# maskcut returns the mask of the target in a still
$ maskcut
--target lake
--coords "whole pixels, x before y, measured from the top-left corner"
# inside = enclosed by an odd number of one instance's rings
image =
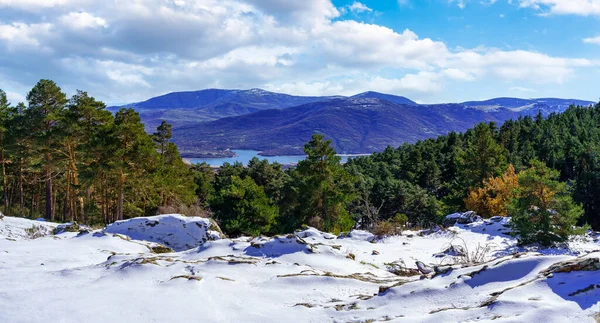
[[[260,151],[250,150],[232,150],[238,156],[234,157],[214,158],[187,158],[193,164],[205,162],[212,166],[222,166],[226,162],[232,164],[236,162],[239,162],[245,165],[247,165],[252,158],[256,157],[262,160],[267,159],[270,163],[277,162],[284,165],[289,164],[295,164],[300,161],[305,159],[305,156],[262,156],[258,155]],[[342,162],[344,163],[350,158],[358,155],[340,155],[342,158]]]

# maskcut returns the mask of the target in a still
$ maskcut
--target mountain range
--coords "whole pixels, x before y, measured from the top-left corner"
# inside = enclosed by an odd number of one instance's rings
[[[150,132],[163,120],[173,124],[173,140],[180,148],[184,156],[193,157],[233,149],[245,149],[260,150],[266,155],[302,154],[303,144],[308,141],[313,133],[321,133],[333,141],[334,146],[339,153],[370,153],[383,150],[388,146],[395,146],[437,136],[453,131],[464,131],[479,122],[493,121],[499,123],[527,115],[558,113],[562,112],[571,105],[589,106],[595,102],[572,99],[543,98],[537,99],[497,98],[489,100],[442,104],[419,104],[405,97],[373,92],[366,92],[351,97],[337,96],[313,97],[287,95],[258,89],[244,90],[230,90],[209,89],[200,91],[171,93],[142,102],[125,105],[138,111]],[[109,107],[114,112],[121,107]]]

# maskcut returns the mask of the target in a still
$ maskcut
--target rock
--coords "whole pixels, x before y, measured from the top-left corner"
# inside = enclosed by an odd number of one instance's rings
[[[434,257],[438,258],[447,257],[445,256],[461,257],[466,255],[466,251],[464,247],[460,245],[451,245],[443,251],[434,255]]]
[[[381,253],[379,251],[375,250],[373,250],[372,253],[372,255],[378,255]]]
[[[345,257],[352,260],[355,260],[356,256],[352,253],[350,253]]]
[[[53,234],[56,235],[61,234],[67,232],[75,232],[79,233],[80,229],[81,229],[78,223],[76,222],[69,222],[71,223],[66,223],[58,225],[53,231]]]
[[[421,273],[418,269],[412,268],[407,268],[403,262],[401,261],[398,261],[387,264],[387,269],[389,272],[399,276],[405,277],[409,277],[419,275],[421,275]]]
[[[418,269],[421,274],[426,275],[431,274],[433,271],[433,269],[422,262],[421,261],[417,261],[416,264]]]
[[[573,271],[600,271],[600,258],[584,258],[582,259],[577,259],[556,263],[541,272],[544,276],[548,276],[554,273],[569,273]]]
[[[157,244],[153,244],[148,247],[151,251],[151,252],[156,254],[173,253],[174,251],[174,250],[168,247],[161,244],[155,243]]]
[[[450,266],[444,267],[434,266],[434,270],[435,276],[440,275],[442,275],[452,271],[453,269],[454,268]]]
[[[505,219],[505,217],[501,216],[494,216],[489,219],[489,220],[493,222],[499,222]]]
[[[77,237],[80,237],[88,234],[92,232],[90,229],[86,228],[81,228],[83,229],[80,229],[78,234]]]
[[[467,211],[469,212],[459,213],[454,213],[446,216],[444,219],[442,224],[446,227],[455,225],[456,224],[467,224],[480,221],[482,220],[480,216],[479,216],[473,211]]]

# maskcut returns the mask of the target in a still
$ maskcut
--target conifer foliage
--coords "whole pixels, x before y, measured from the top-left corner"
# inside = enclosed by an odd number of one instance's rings
[[[158,130],[159,136],[152,137],[146,133],[138,113],[131,109],[122,109],[113,116],[106,108],[105,104],[79,90],[70,100],[52,80],[40,80],[27,95],[28,105],[20,103],[14,106],[9,103],[4,92],[0,89],[0,164],[2,168],[1,195],[3,212],[9,215],[17,215],[35,218],[40,217],[55,221],[77,221],[87,223],[108,223],[129,217],[156,214],[158,206],[192,204],[196,201],[193,173],[183,162],[174,144],[170,143],[169,125],[163,124]]]

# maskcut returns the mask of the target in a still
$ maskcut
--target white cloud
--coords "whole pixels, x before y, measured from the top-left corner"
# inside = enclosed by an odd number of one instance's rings
[[[466,6],[466,4],[467,0],[448,0],[449,3],[456,3],[456,4],[460,9],[464,9]]]
[[[83,3],[90,1],[91,0],[0,0],[0,8],[5,7],[17,8],[18,9],[36,11],[40,11],[44,9],[58,7],[66,7],[72,5]]]
[[[510,90],[508,91],[512,92],[527,93],[533,93],[537,92],[537,90],[529,88],[523,87],[512,87],[508,89]]]
[[[583,39],[583,42],[589,44],[593,44],[600,45],[600,36],[596,37],[587,38]]]
[[[102,18],[94,16],[86,12],[72,12],[68,14],[62,16],[58,19],[61,23],[74,29],[100,28],[107,28],[108,26],[107,22]]]
[[[372,12],[373,10],[364,4],[356,1],[354,1],[349,7],[350,11],[357,13],[366,12]]]
[[[25,96],[22,94],[14,92],[8,91],[6,91],[6,95],[9,102],[13,105],[15,105],[20,102],[25,102]]]
[[[539,10],[544,10],[547,14],[576,15],[588,16],[595,15],[600,15],[600,0],[519,0],[519,5],[522,7],[530,7]]]
[[[47,23],[33,24],[28,24],[15,22],[11,24],[0,25],[0,41],[4,41],[9,49],[14,49],[18,47],[39,47],[42,45],[39,37],[44,37],[48,35],[53,27],[52,24]]]

